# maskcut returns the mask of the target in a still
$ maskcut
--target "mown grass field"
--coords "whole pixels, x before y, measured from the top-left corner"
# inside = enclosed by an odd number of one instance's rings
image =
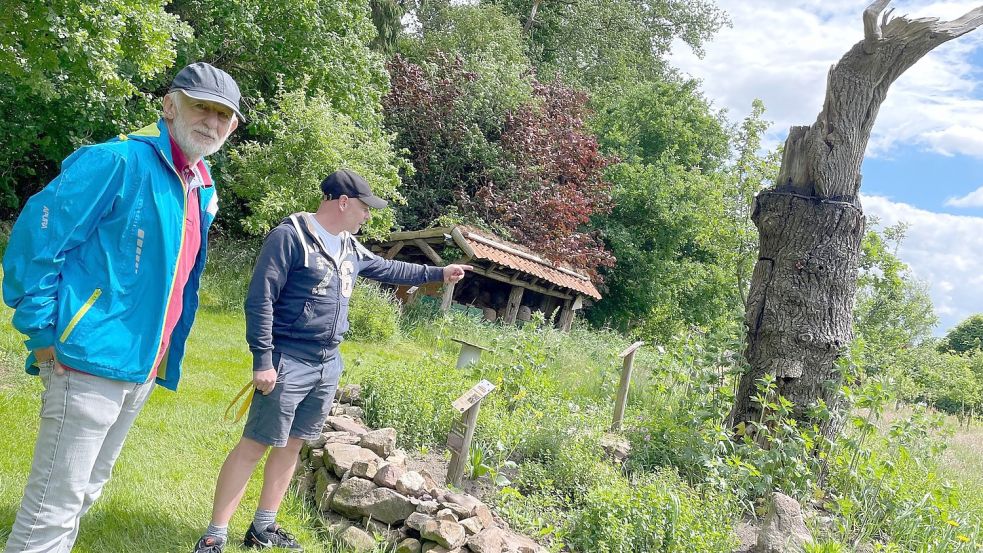
[[[190,551],[209,519],[214,481],[226,454],[239,438],[242,424],[233,425],[222,418],[226,405],[250,375],[249,355],[244,340],[244,324],[240,314],[210,310],[201,311],[191,338],[185,373],[178,394],[158,387],[131,432],[105,493],[84,521],[75,553],[110,553],[128,551],[163,553]],[[4,447],[0,448],[0,544],[6,540],[25,484],[30,465],[36,433],[41,381],[24,373],[19,366],[22,354],[18,335],[9,325],[10,310],[0,310],[0,419],[4,428]],[[295,533],[310,553],[338,552],[317,534],[308,508],[296,499],[289,496],[281,511],[279,522]],[[250,520],[259,495],[260,479],[257,472],[230,527],[231,541],[240,540]],[[343,350],[349,362],[373,363],[401,353],[401,348],[376,350],[362,344],[348,343]]]

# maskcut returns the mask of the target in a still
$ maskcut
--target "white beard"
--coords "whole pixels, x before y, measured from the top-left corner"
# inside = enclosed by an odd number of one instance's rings
[[[217,132],[200,125],[193,128],[182,115],[181,110],[178,110],[173,123],[173,137],[189,161],[211,155],[218,151],[224,143],[226,137],[219,136]],[[197,131],[204,133],[209,136],[204,136]]]

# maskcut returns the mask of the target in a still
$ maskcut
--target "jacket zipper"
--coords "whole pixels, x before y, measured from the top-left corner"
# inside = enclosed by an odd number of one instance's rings
[[[328,259],[330,263],[334,266],[334,273],[338,280],[336,308],[336,314],[332,331],[332,338],[337,334],[337,330],[340,318],[342,298],[341,291],[342,285],[341,281],[340,266],[342,265],[328,254],[323,242],[316,232],[311,232],[310,223],[305,217],[304,226],[308,232],[316,241],[319,245],[321,250],[320,255]],[[344,241],[339,252],[339,257],[342,258],[345,250]]]
[[[82,318],[101,295],[102,292],[100,288],[96,288],[92,293],[88,299],[72,318],[64,330],[60,337],[60,342],[64,343]]]

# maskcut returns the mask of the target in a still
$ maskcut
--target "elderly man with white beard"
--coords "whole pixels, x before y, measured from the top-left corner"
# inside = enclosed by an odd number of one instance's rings
[[[101,494],[131,426],[156,384],[176,391],[187,339],[198,307],[198,288],[205,261],[208,229],[217,212],[216,191],[203,157],[217,152],[241,120],[239,87],[229,74],[203,62],[181,69],[164,98],[162,118],[152,125],[104,143],[80,148],[63,162],[59,176],[27,201],[14,226],[3,261],[3,300],[14,309],[13,325],[26,336],[27,372],[40,376],[43,386],[38,435],[24,496],[5,547],[5,553],[69,552],[77,537],[81,518]]]

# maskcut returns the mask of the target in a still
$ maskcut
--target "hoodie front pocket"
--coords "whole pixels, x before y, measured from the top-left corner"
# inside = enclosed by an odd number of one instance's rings
[[[74,315],[60,336],[60,342],[64,343],[68,338],[77,325],[87,312],[101,295],[102,291],[100,288],[96,288],[92,293],[89,298]]]
[[[297,329],[302,329],[308,326],[312,320],[316,309],[313,301],[306,300],[303,308],[298,316],[291,326]]]

